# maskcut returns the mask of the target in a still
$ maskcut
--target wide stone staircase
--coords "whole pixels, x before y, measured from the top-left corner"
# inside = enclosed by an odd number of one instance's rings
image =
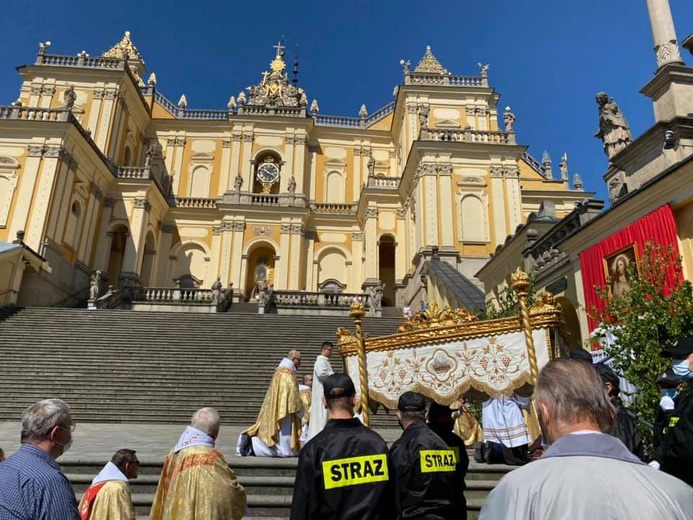
[[[297,459],[288,459],[238,458],[234,457],[228,462],[246,490],[250,518],[267,518],[284,519],[289,517],[290,508],[297,463]],[[472,462],[467,476],[465,496],[467,500],[469,520],[476,519],[486,497],[497,483],[511,468],[507,466],[479,464]],[[142,463],[140,470],[140,476],[130,482],[133,500],[138,518],[146,518],[149,513],[162,467],[162,463]],[[73,485],[79,498],[89,486],[92,478],[103,467],[103,462],[89,461],[81,461],[70,463],[62,463],[63,469]]]
[[[28,405],[44,397],[61,397],[69,403],[77,422],[186,423],[196,409],[206,405],[217,408],[226,424],[253,424],[273,373],[280,360],[293,348],[301,349],[303,362],[298,376],[310,372],[323,340],[336,341],[336,331],[339,326],[353,329],[353,322],[349,317],[315,316],[258,315],[256,305],[253,313],[204,314],[51,308],[0,308],[0,355],[2,367],[0,382],[0,420],[17,420]],[[363,328],[370,336],[394,333],[402,318],[365,318]],[[374,424],[396,426],[390,416],[379,414]],[[335,348],[331,361],[335,370],[342,370],[341,358]]]
[[[335,332],[339,326],[353,330],[353,321],[347,317],[315,316],[258,315],[256,305],[238,305],[230,313],[206,314],[48,308],[0,308],[0,397],[0,421],[17,421],[26,407],[44,397],[60,397],[70,403],[76,423],[139,423],[186,424],[195,410],[205,405],[218,408],[225,425],[248,426],[254,422],[273,372],[279,361],[293,348],[301,349],[303,361],[298,377],[310,372],[323,340],[337,341]],[[229,457],[228,461],[246,488],[251,518],[288,518],[297,460]],[[510,467],[472,464],[466,479],[469,519],[476,518],[485,497]],[[144,458],[139,478],[131,482],[138,518],[147,518],[163,462]],[[60,461],[79,497],[113,452],[98,458]],[[364,329],[371,337],[394,333],[402,321],[401,317],[365,318]],[[372,418],[372,425],[391,441],[399,435],[393,415],[380,410]],[[335,350],[331,361],[335,370],[342,370],[341,358]]]

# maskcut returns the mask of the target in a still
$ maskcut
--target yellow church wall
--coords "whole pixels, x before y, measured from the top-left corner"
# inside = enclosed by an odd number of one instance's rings
[[[368,127],[368,129],[373,130],[384,130],[389,131],[392,125],[393,120],[394,116],[394,113],[392,113]]]
[[[158,102],[154,102],[152,109],[152,119],[176,119],[176,117],[172,115],[169,111],[162,107]]]

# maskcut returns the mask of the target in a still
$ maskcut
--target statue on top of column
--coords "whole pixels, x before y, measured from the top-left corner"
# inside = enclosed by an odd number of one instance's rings
[[[599,130],[595,133],[595,137],[603,140],[603,145],[604,151],[609,160],[632,142],[632,135],[628,123],[613,98],[609,98],[606,92],[601,92],[596,95],[596,100],[599,106]]]

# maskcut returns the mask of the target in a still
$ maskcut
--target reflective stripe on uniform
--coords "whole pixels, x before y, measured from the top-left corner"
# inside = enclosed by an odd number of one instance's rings
[[[456,470],[456,459],[454,451],[451,448],[446,450],[420,450],[420,459],[421,473],[442,472],[451,472]]]
[[[389,477],[388,471],[387,458],[386,454],[371,455],[332,460],[322,462],[324,485],[325,489],[330,489],[342,487],[382,481],[387,481]]]

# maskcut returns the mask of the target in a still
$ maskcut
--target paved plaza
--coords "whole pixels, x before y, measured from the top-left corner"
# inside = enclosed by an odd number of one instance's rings
[[[175,444],[186,425],[182,424],[130,424],[78,423],[74,435],[74,442],[69,452],[62,456],[58,461],[107,461],[118,449],[127,448],[136,450],[141,461],[146,462],[161,462]],[[222,425],[216,446],[228,461],[235,457],[235,447],[238,435],[246,427],[236,425],[226,426]],[[0,444],[7,457],[19,448],[20,440],[20,422],[0,422]],[[401,433],[398,429],[386,429],[378,431],[389,444],[397,439]]]

